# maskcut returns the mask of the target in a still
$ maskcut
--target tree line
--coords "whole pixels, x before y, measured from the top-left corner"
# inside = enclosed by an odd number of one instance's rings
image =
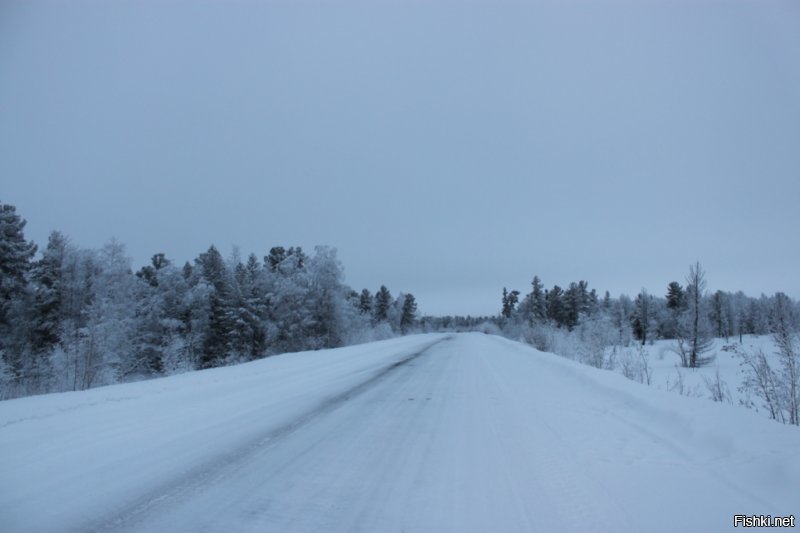
[[[677,281],[667,283],[663,297],[641,290],[635,297],[600,295],[583,280],[546,289],[538,276],[534,276],[528,293],[503,288],[498,315],[489,317],[458,316],[418,317],[416,298],[410,293],[394,297],[385,285],[374,292],[354,290],[344,283],[343,267],[334,248],[319,246],[309,255],[300,247],[273,247],[261,259],[253,253],[243,260],[236,251],[226,259],[213,244],[192,261],[177,265],[161,252],[153,255],[150,263],[134,271],[124,245],[113,240],[98,250],[78,248],[57,230],[51,233],[43,251],[24,237],[25,222],[12,205],[0,204],[0,399],[39,393],[73,390],[243,362],[279,353],[336,347],[418,331],[477,330],[523,340],[541,350],[554,352],[600,368],[621,367],[625,375],[644,382],[650,379],[643,350],[636,356],[621,348],[668,338],[683,367],[696,368],[710,363],[715,355],[709,351],[714,337],[724,338],[772,334],[778,358],[737,348],[745,375],[744,387],[756,396],[776,420],[800,425],[800,351],[798,347],[800,307],[784,293],[754,298],[739,292],[707,292],[705,274],[699,262],[691,265],[683,285]]]
[[[564,290],[558,285],[546,290],[539,277],[534,275],[530,292],[520,298],[521,292],[503,288],[500,314],[494,321],[504,330],[518,333],[521,328],[546,325],[571,332],[592,323],[602,323],[613,334],[608,341],[625,346],[633,342],[645,343],[659,339],[671,339],[685,343],[682,361],[683,366],[694,367],[709,363],[701,357],[707,350],[709,340],[715,337],[728,339],[748,334],[763,335],[772,333],[776,322],[786,319],[796,328],[799,324],[800,308],[796,302],[780,291],[772,296],[749,297],[740,291],[735,293],[718,290],[710,294],[706,292],[705,272],[699,262],[690,266],[685,287],[675,280],[666,284],[665,296],[656,296],[643,289],[633,298],[623,294],[613,299],[607,290],[601,298],[585,281],[571,282]]]
[[[150,263],[134,271],[124,245],[113,240],[98,250],[78,248],[58,231],[51,232],[46,247],[37,255],[37,246],[24,238],[24,221],[13,206],[0,203],[0,399],[54,391],[80,390],[103,385],[252,360],[278,353],[320,349],[385,338],[418,328],[417,305],[412,293],[395,296],[383,285],[373,295],[367,288],[358,293],[344,283],[343,267],[332,248],[319,246],[309,255],[300,247],[273,247],[261,260],[254,253],[243,259],[235,252],[227,260],[213,244],[193,261],[178,265],[162,253],[154,254]]]
[[[659,339],[671,340],[667,347],[676,354],[682,367],[698,368],[713,362],[715,355],[712,351],[714,337],[730,342],[732,337],[739,341],[725,347],[738,355],[744,378],[741,390],[756,397],[774,420],[800,426],[800,305],[783,292],[757,298],[719,290],[709,294],[706,289],[706,275],[699,262],[690,266],[683,285],[677,281],[667,282],[664,296],[654,296],[643,290],[632,299],[624,294],[613,299],[607,290],[601,298],[585,281],[571,282],[565,290],[556,285],[548,291],[537,276],[533,278],[530,292],[521,297],[520,291],[502,288],[500,315],[489,320],[499,333],[526,341],[542,351],[551,351],[600,368],[612,369],[619,366],[627,377],[649,383],[649,370],[644,351],[639,349],[635,356],[621,348],[636,344],[641,346]],[[774,353],[766,354],[761,350],[751,350],[742,346],[742,335],[771,335],[775,348]]]

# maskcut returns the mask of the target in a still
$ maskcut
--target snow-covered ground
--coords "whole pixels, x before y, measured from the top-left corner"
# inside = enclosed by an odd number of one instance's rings
[[[39,396],[0,403],[0,531],[106,531],[720,531],[732,529],[734,514],[800,515],[800,431],[741,408],[663,391],[498,337],[473,334],[414,336],[334,350],[282,355],[243,365],[82,392]]]
[[[675,341],[667,340],[656,341],[643,347],[644,352],[650,372],[650,385],[658,389],[699,398],[713,399],[712,388],[717,387],[717,401],[742,406],[748,405],[754,410],[768,417],[770,412],[762,408],[762,401],[753,394],[741,388],[745,375],[745,369],[742,365],[742,359],[735,350],[751,352],[762,350],[776,372],[780,367],[776,347],[770,335],[755,336],[749,335],[743,337],[741,345],[737,337],[715,339],[711,348],[705,355],[714,354],[714,360],[706,366],[694,369],[680,367],[680,358],[674,350]],[[635,365],[639,362],[638,345],[634,344],[626,348],[617,348],[614,370],[623,374],[623,360],[627,357],[629,362]],[[640,365],[634,369],[632,379],[647,383]]]

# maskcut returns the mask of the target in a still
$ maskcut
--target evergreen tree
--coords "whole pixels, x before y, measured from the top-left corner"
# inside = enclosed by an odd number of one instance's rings
[[[609,312],[611,308],[611,301],[610,292],[606,289],[602,302],[602,308],[605,312]]]
[[[556,325],[560,327],[566,324],[563,299],[563,290],[557,285],[555,285],[550,291],[546,292],[547,314],[548,318],[556,323]]]
[[[662,335],[666,338],[676,338],[679,333],[679,321],[681,314],[685,308],[685,295],[682,287],[678,282],[674,281],[668,284],[665,307],[667,311],[664,322],[660,327]]]
[[[319,325],[315,323],[312,306],[314,301],[312,281],[306,268],[304,255],[296,253],[296,249],[292,247],[285,251],[283,260],[277,264],[274,270],[270,266],[267,281],[267,298],[269,302],[269,316],[270,320],[268,342],[276,352],[291,352],[318,347],[319,338],[313,330]]]
[[[157,272],[170,264],[163,253],[157,253],[152,256],[151,260],[151,264],[143,267],[136,273],[136,276],[142,279],[153,286],[157,286]]]
[[[133,338],[134,357],[120,371],[121,378],[134,375],[149,376],[162,373],[164,369],[163,358],[163,350],[166,344],[166,332],[164,327],[165,309],[165,303],[158,286],[156,270],[144,267],[137,272],[137,282],[135,290],[136,307],[135,326]],[[144,272],[148,274],[139,275]]]
[[[387,321],[389,310],[392,303],[391,293],[386,286],[382,285],[375,295],[374,318],[376,322]]]
[[[416,323],[417,304],[415,298],[412,294],[406,294],[404,298],[400,323],[400,328],[403,333],[407,333]]]
[[[185,261],[184,266],[182,268],[182,273],[184,277],[184,279],[188,282],[193,278],[194,270],[192,266],[189,261]]]
[[[67,239],[60,233],[54,230],[49,237],[47,246],[43,253],[42,258],[33,265],[31,272],[31,280],[33,285],[34,297],[31,310],[33,325],[31,333],[31,347],[34,354],[45,354],[51,351],[60,341],[61,316],[61,307],[63,295],[62,278],[62,270],[67,250]]]
[[[232,334],[234,330],[235,319],[232,307],[232,290],[229,274],[225,262],[217,249],[212,245],[206,253],[200,255],[196,262],[205,281],[211,288],[210,299],[210,313],[208,326],[203,343],[202,352],[199,363],[200,368],[208,368],[220,365],[232,353]]]
[[[654,325],[652,321],[654,309],[652,296],[649,295],[646,290],[643,289],[636,298],[634,302],[634,311],[631,320],[632,331],[636,339],[640,340],[642,345],[646,343],[648,336]]]
[[[246,325],[242,330],[244,334],[241,351],[242,354],[251,359],[261,357],[267,352],[267,335],[265,327],[269,312],[269,303],[264,293],[262,280],[263,270],[255,254],[250,254],[246,264],[242,269],[237,280],[241,302],[240,307],[239,320]]]
[[[233,273],[233,281],[231,285],[231,316],[233,329],[230,333],[231,347],[232,354],[245,359],[253,359],[262,355],[263,341],[263,332],[256,308],[258,300],[250,269],[257,268],[257,258],[251,255],[248,259],[249,268],[238,259],[238,254],[234,253],[231,265]],[[256,264],[251,264],[254,259]]]
[[[281,246],[270,248],[269,255],[264,258],[265,265],[268,265],[269,269],[274,272],[277,270],[279,265],[285,260],[286,256],[286,250]]]
[[[727,340],[732,331],[731,326],[732,319],[730,302],[727,294],[719,290],[712,295],[710,313],[709,317],[714,327],[716,337],[725,337]]]
[[[534,276],[532,283],[532,291],[530,295],[532,311],[532,319],[535,321],[540,323],[545,321],[547,317],[547,309],[543,287],[540,279],[538,276]]]
[[[678,313],[683,310],[685,305],[683,289],[679,283],[675,281],[668,283],[668,289],[666,297],[667,303],[666,305],[669,310],[675,313]]]
[[[502,296],[502,309],[501,313],[503,317],[507,319],[510,318],[515,311],[519,298],[519,291],[513,290],[510,293],[504,286]]]
[[[563,323],[571,330],[577,325],[581,316],[585,316],[589,314],[590,307],[590,302],[588,290],[588,283],[584,281],[577,282],[579,283],[572,282],[568,288],[564,293],[563,300]]]
[[[361,314],[369,315],[372,311],[373,305],[373,297],[368,289],[364,288],[361,293],[359,297],[359,310]]]
[[[27,304],[29,300],[28,275],[31,268],[31,261],[37,249],[36,245],[25,240],[24,231],[26,221],[16,214],[16,209],[13,205],[0,204],[0,353],[16,381],[23,378],[26,355],[28,331],[32,328],[27,315]]]
[[[593,288],[589,293],[586,303],[584,311],[587,316],[592,316],[597,310],[599,306],[599,301],[596,290]]]

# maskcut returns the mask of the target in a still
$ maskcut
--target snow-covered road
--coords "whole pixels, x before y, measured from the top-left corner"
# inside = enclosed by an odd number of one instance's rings
[[[30,398],[0,403],[0,531],[11,531],[717,531],[733,529],[733,514],[800,514],[800,432],[735,407],[671,395],[496,337],[478,334],[416,336],[328,351],[279,356],[244,365],[83,392]]]

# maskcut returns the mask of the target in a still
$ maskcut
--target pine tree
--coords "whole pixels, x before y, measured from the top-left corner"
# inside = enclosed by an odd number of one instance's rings
[[[417,305],[414,295],[409,293],[405,295],[401,313],[400,327],[402,332],[406,333],[414,326],[416,322]]]
[[[373,297],[368,289],[364,288],[360,294],[359,299],[359,312],[362,314],[368,315],[372,312],[373,304]]]
[[[284,248],[279,246],[280,247],[274,247],[269,250],[269,255],[264,258],[265,265],[268,265],[269,269],[274,272],[277,271],[278,267],[283,261],[286,257],[286,252]]]
[[[206,253],[200,255],[197,262],[203,278],[212,290],[210,294],[209,322],[203,343],[202,352],[199,363],[200,368],[208,368],[220,365],[232,353],[232,334],[234,329],[235,319],[232,307],[232,290],[229,273],[224,260],[218,250],[212,245]]]
[[[24,231],[26,221],[16,214],[16,209],[13,205],[0,204],[0,352],[15,380],[22,380],[26,361],[27,341],[31,327],[27,314],[27,305],[30,295],[28,283],[28,275],[31,268],[31,261],[37,249],[36,245],[25,240]]]
[[[661,335],[666,338],[677,338],[679,334],[679,321],[681,314],[685,308],[685,295],[682,287],[678,282],[674,281],[668,284],[665,302],[665,307],[666,311],[664,321],[660,326]]]
[[[585,282],[576,283],[572,282],[568,288],[564,293],[563,304],[563,313],[565,325],[571,330],[576,326],[583,309],[585,308],[585,303],[588,299]]]
[[[154,269],[146,275],[139,275],[144,269],[137,272],[137,282],[135,290],[136,298],[136,317],[133,338],[133,346],[134,356],[119,372],[121,379],[133,375],[149,376],[159,374],[164,371],[163,358],[163,352],[166,342],[163,321],[165,317],[164,302],[158,286]]]
[[[546,292],[547,314],[548,318],[556,323],[557,326],[562,326],[566,324],[563,300],[563,290],[557,285],[555,285],[551,290]]]
[[[152,256],[151,260],[151,264],[143,267],[136,273],[136,276],[144,280],[153,286],[157,286],[157,272],[161,269],[169,265],[170,263],[163,253],[157,253]]]
[[[386,286],[382,285],[375,295],[374,316],[375,321],[378,322],[386,321],[388,319],[388,315],[392,302],[392,297],[390,292]]]
[[[612,303],[611,302],[610,291],[606,290],[603,297],[602,304],[602,308],[605,312],[609,312],[611,308]]]
[[[31,310],[33,325],[31,333],[31,346],[34,354],[45,354],[51,351],[60,341],[61,313],[63,294],[62,270],[67,252],[67,239],[59,232],[53,231],[49,237],[47,246],[42,255],[41,259],[34,264],[31,270],[31,280],[33,285],[34,297]]]
[[[250,254],[246,264],[237,269],[237,276],[238,292],[240,300],[239,307],[239,322],[244,326],[240,328],[243,335],[240,341],[240,350],[242,354],[251,359],[261,357],[267,352],[267,338],[265,327],[269,312],[267,300],[263,290],[262,275],[263,271],[255,254]]]
[[[545,297],[542,284],[540,279],[538,276],[534,276],[532,283],[532,290],[530,294],[532,317],[532,321],[540,323],[544,322],[547,318]]]
[[[666,305],[669,310],[675,313],[679,313],[685,306],[683,289],[679,283],[675,281],[668,283],[668,289],[666,297],[667,303]]]
[[[519,297],[519,291],[513,290],[510,293],[504,286],[502,296],[502,309],[501,313],[504,318],[510,318],[514,312],[515,312]]]

